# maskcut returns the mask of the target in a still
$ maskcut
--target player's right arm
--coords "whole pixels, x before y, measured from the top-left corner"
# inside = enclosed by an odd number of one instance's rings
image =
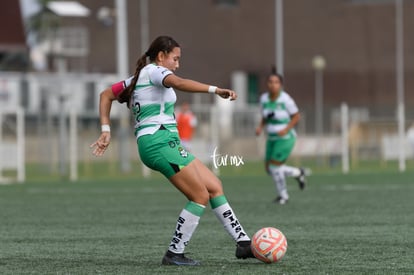
[[[110,125],[110,112],[112,104],[112,101],[116,100],[116,98],[112,90],[112,87],[107,87],[102,93],[101,91],[100,98],[99,109],[100,119],[101,125]]]
[[[265,125],[265,118],[262,118],[257,128],[256,129],[256,135],[259,136],[262,132]]]
[[[262,133],[264,126],[265,128],[266,123],[266,119],[263,115],[263,102],[265,101],[266,95],[267,94],[262,94],[259,101],[260,103],[260,113],[262,118],[261,118],[260,122],[255,131],[256,135],[258,136]]]
[[[110,112],[112,104],[112,101],[116,100],[116,95],[115,97],[113,90],[112,92],[112,87],[109,87],[102,92],[101,91],[100,97],[99,110],[100,116],[100,120],[102,131],[100,136],[95,142],[90,145],[91,148],[93,148],[92,154],[96,156],[102,156],[108,147],[109,146],[111,137],[110,132]]]

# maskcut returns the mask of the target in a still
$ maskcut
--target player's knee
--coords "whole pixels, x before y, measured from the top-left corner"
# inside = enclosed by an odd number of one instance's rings
[[[210,197],[209,192],[205,191],[206,192],[203,192],[197,195],[197,197],[193,199],[192,200],[197,203],[203,205],[207,205],[209,201]]]
[[[209,195],[209,198],[213,198],[224,194],[224,193],[221,182],[220,180],[216,180],[218,181],[213,184],[212,184],[208,191]]]

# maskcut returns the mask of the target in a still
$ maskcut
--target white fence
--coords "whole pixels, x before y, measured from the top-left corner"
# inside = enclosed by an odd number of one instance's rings
[[[15,73],[0,73],[0,105],[12,109],[22,106],[27,115],[36,115],[40,112],[50,115],[57,115],[63,111],[75,110],[78,114],[95,115],[98,111],[98,101],[100,92],[117,80],[116,76],[111,74],[85,74],[67,73],[63,75],[50,73],[46,74],[40,73],[29,73],[25,74]],[[112,114],[116,117],[119,115],[119,108],[115,107]]]
[[[386,135],[382,137],[382,141],[381,152],[383,160],[398,160],[399,156],[398,143],[399,145],[399,139],[398,135]],[[410,144],[410,140],[406,139],[403,146],[406,160],[407,159],[414,159],[414,144]]]
[[[24,74],[0,73],[0,109],[15,109],[23,106],[25,113],[27,134],[25,139],[28,146],[24,149],[26,162],[34,162],[45,163],[51,167],[51,171],[59,170],[59,166],[70,166],[70,179],[77,179],[76,162],[89,162],[93,159],[90,154],[89,144],[97,138],[99,131],[98,105],[100,92],[118,79],[115,75],[93,74]],[[199,121],[193,146],[195,154],[206,162],[211,162],[214,149],[225,154],[243,156],[245,160],[262,160],[264,152],[264,137],[255,137],[255,128],[260,120],[259,107],[255,105],[242,104],[236,101],[229,104],[217,97],[218,102],[211,104],[201,104],[200,95],[194,95],[193,110]],[[344,173],[348,170],[348,163],[353,159],[363,159],[365,153],[369,152],[368,158],[377,159],[382,157],[386,160],[395,159],[396,150],[392,149],[394,141],[389,141],[386,136],[382,142],[377,129],[372,133],[369,116],[365,115],[364,124],[348,134],[353,129],[352,112],[348,113],[347,106],[339,106],[333,117],[335,127],[334,132],[318,137],[306,132],[306,113],[298,126],[298,140],[293,153],[295,157],[334,157],[341,160]],[[135,141],[132,128],[126,142],[120,142],[119,133],[121,115],[129,111],[122,105],[114,103],[111,115],[114,131],[112,144],[113,148],[104,159],[116,162],[126,157],[130,160],[138,160]],[[11,155],[18,156],[9,151],[19,149],[2,141],[2,156]],[[119,157],[118,152],[123,143],[127,145],[130,155]],[[387,129],[387,134],[395,134],[394,128]],[[407,157],[410,157],[409,153],[410,148],[407,148]],[[351,151],[351,160],[347,155]],[[396,122],[388,123],[395,126]]]
[[[9,178],[2,175],[4,171],[16,171],[16,180],[22,183],[25,179],[25,154],[24,111],[20,108],[12,110],[3,106],[0,110],[0,183],[6,183],[10,181],[14,181],[13,178]]]

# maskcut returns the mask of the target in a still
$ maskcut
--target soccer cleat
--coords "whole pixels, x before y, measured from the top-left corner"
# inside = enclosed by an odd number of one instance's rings
[[[189,258],[185,257],[184,253],[178,254],[179,253],[174,253],[168,250],[164,256],[162,260],[162,265],[168,265],[187,266],[196,266],[200,265],[200,262]]]
[[[236,253],[235,252],[236,258],[240,259],[255,258],[252,252],[251,247],[251,242],[250,240],[248,241],[241,241],[237,242]]]
[[[278,196],[273,202],[278,204],[283,205],[287,203],[288,201],[288,199],[287,198],[283,198],[280,196]]]
[[[306,183],[306,177],[305,179],[306,174],[305,170],[302,168],[300,168],[300,175],[295,179],[298,181],[299,187],[302,191],[305,187]]]

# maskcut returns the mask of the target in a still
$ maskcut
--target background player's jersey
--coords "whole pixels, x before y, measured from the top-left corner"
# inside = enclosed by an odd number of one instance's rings
[[[197,119],[195,115],[190,111],[185,111],[187,112],[180,112],[176,113],[177,128],[179,133],[180,139],[183,140],[191,140],[193,136],[194,130],[197,124]]]
[[[270,98],[270,94],[267,92],[262,95],[260,99],[260,104],[262,117],[265,119],[266,125],[266,131],[270,139],[287,138],[291,138],[296,136],[296,133],[294,129],[291,129],[287,135],[280,137],[276,133],[285,128],[290,121],[291,120],[291,116],[298,112],[298,108],[295,102],[285,91],[281,91],[278,97],[273,101]]]

